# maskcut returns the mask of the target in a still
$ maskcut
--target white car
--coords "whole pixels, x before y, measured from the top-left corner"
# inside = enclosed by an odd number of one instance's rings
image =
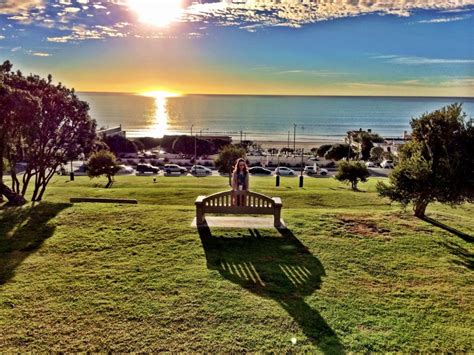
[[[296,176],[296,172],[293,170],[287,167],[277,167],[275,170],[275,175],[286,176]]]
[[[208,168],[201,165],[193,165],[190,170],[190,173],[195,176],[207,176],[212,175],[212,170]]]
[[[127,175],[132,174],[134,173],[134,169],[128,166],[123,165],[119,165],[119,169],[116,174],[117,175]]]
[[[323,168],[319,168],[318,166],[314,167],[315,166],[306,166],[304,169],[304,173],[309,176],[319,175],[324,176],[328,175],[328,170]]]
[[[394,164],[392,160],[383,160],[381,164],[380,163],[381,168],[387,169],[390,168],[394,168]]]
[[[371,168],[375,168],[376,166],[376,164],[374,162],[368,161],[364,164],[366,164],[366,167]]]

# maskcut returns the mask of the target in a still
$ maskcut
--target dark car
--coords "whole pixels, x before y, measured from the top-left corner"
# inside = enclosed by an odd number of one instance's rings
[[[271,175],[272,173],[271,171],[262,167],[253,167],[249,169],[249,173],[252,175]]]
[[[160,170],[159,168],[150,164],[138,164],[136,170],[139,173],[149,173],[158,174]]]

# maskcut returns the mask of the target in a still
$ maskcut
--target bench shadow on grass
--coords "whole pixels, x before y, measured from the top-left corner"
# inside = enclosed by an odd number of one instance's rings
[[[28,207],[6,207],[0,208],[0,287],[8,281],[14,274],[15,270],[26,258],[37,250],[42,244],[47,239],[53,235],[55,227],[47,223],[63,210],[72,205],[69,204],[49,203],[40,203],[39,205]]]
[[[279,230],[280,235],[263,235],[257,230],[252,230],[238,237],[230,236],[213,236],[207,226],[198,228],[199,233],[205,253],[208,268],[219,271],[222,276],[259,296],[272,299],[279,303],[299,325],[310,341],[326,354],[343,353],[343,347],[335,333],[319,313],[305,302],[304,297],[310,295],[316,290],[320,288],[321,278],[325,273],[323,265],[288,229]]]

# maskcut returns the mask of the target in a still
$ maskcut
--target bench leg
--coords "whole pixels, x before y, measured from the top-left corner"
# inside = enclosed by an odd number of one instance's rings
[[[274,213],[274,226],[277,228],[281,227],[281,206],[275,206]]]
[[[196,223],[199,227],[199,225],[204,225],[205,223],[205,215],[202,207],[201,206],[197,206],[196,209]]]

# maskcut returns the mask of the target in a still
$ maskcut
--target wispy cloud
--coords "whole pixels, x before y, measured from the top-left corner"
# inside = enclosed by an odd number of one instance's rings
[[[446,17],[435,18],[427,20],[423,20],[417,22],[419,23],[428,24],[445,23],[459,21],[465,20],[471,17],[471,15],[466,15],[462,16],[458,16]]]
[[[42,52],[32,52],[31,54],[32,56],[43,57],[50,57],[51,55],[50,53]]]
[[[470,59],[448,58],[431,58],[411,56],[386,55],[380,55],[378,56],[373,56],[372,59],[386,59],[386,62],[395,64],[406,65],[437,65],[460,64],[470,64],[474,63],[474,59]]]
[[[293,70],[286,70],[274,72],[275,75],[305,75],[312,76],[327,77],[340,76],[349,75],[349,73],[337,72],[330,72],[326,71],[312,70],[295,69]]]

